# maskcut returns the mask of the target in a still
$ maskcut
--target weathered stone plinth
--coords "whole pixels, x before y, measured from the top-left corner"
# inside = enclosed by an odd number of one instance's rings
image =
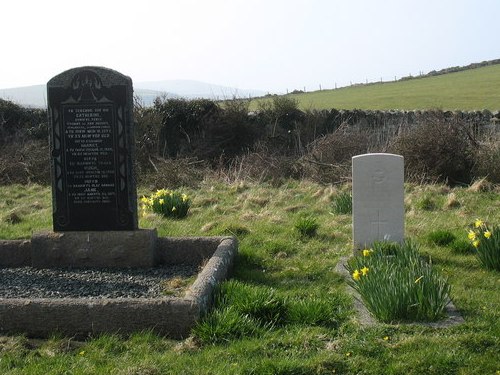
[[[131,231],[77,232],[72,231],[66,232],[45,232],[33,234],[31,242],[31,266],[39,268],[75,267],[82,268],[86,267],[99,268],[126,268],[130,267],[141,268],[153,267],[156,263],[157,233],[156,229],[143,229]]]

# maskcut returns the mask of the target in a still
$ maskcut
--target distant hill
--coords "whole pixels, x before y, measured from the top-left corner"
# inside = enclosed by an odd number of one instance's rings
[[[235,88],[211,84],[203,82],[187,80],[170,80],[168,81],[146,82],[134,83],[134,95],[140,98],[143,104],[147,106],[151,105],[156,97],[161,96],[165,96],[168,98],[176,98],[181,97],[190,99],[194,98],[223,99],[235,97],[242,98],[261,96],[266,93],[256,90],[240,90]],[[35,85],[23,87],[4,89],[0,89],[0,98],[12,101],[23,106],[36,107],[46,107],[46,85]]]
[[[168,80],[166,81],[140,82],[134,84],[134,89],[145,89],[172,93],[180,97],[192,99],[195,98],[205,98],[219,100],[230,99],[234,97],[241,98],[258,97],[267,94],[263,91],[247,89],[239,89],[231,87],[212,84],[198,81],[188,80]]]
[[[493,111],[500,111],[500,64],[464,69],[450,68],[448,73],[444,70],[430,73],[426,76],[412,79],[405,79],[394,82],[387,82],[367,84],[359,84],[332,90],[317,91],[306,93],[288,94],[289,97],[298,99],[300,109],[332,109],[395,110],[440,109],[447,110],[480,110],[487,109]],[[269,99],[257,99],[252,101],[250,109],[257,109],[259,101]]]

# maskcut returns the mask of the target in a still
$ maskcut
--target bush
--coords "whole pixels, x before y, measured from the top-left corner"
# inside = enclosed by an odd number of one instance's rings
[[[153,155],[149,157],[146,165],[136,165],[139,178],[139,184],[149,186],[151,190],[160,189],[165,186],[175,189],[182,187],[198,187],[205,177],[210,171],[205,163],[195,158],[187,158],[165,159]]]
[[[444,316],[450,290],[449,284],[427,263],[420,257],[417,246],[413,243],[407,241],[402,245],[398,245],[394,254],[388,256],[374,247],[373,251],[365,250],[362,255],[350,259],[346,267],[351,274],[353,279],[348,282],[361,296],[367,308],[381,322],[406,321],[435,321],[440,319]]]
[[[0,146],[14,142],[19,143],[28,139],[35,140],[47,140],[48,136],[47,119],[47,110],[30,108],[25,108],[6,100],[0,99]]]
[[[157,98],[154,105],[154,109],[161,117],[161,124],[158,134],[157,154],[163,157],[175,157],[179,155],[186,155],[187,151],[191,150],[193,140],[202,137],[206,129],[206,125],[218,114],[219,108],[215,102],[205,99],[192,100],[180,99],[168,99],[164,100]]]
[[[368,149],[368,136],[366,132],[359,132],[345,126],[336,130],[334,133],[328,134],[312,142],[307,148],[307,152],[300,160],[305,175],[315,181],[323,183],[333,183],[344,182],[350,178],[351,174],[351,160],[353,156],[366,153]]]
[[[281,127],[286,130],[292,130],[296,127],[297,123],[301,121],[304,117],[304,113],[297,108],[299,103],[297,99],[286,96],[277,96],[272,98],[272,115],[275,122]]]
[[[405,156],[405,169],[408,179],[417,178],[421,183],[425,176],[428,181],[438,180],[454,184],[467,184],[474,178],[473,168],[475,163],[474,159],[475,151],[477,145],[469,128],[464,124],[447,120],[442,112],[435,112],[433,116],[424,124],[414,127],[395,138],[389,148],[391,152]]]
[[[479,178],[482,177],[486,177],[490,182],[495,183],[500,183],[500,142],[497,138],[497,140],[481,144],[476,154],[475,161],[475,177]]]
[[[301,178],[301,172],[295,162],[295,158],[277,154],[261,146],[257,146],[255,150],[246,154],[236,157],[227,165],[220,166],[218,170],[219,177],[228,182],[233,182],[243,180],[252,180],[258,182],[270,182],[271,184],[278,185],[291,178]]]
[[[17,183],[22,184],[36,183],[45,185],[50,184],[50,169],[49,146],[47,141],[27,140],[23,142],[10,144],[0,147],[0,185]]]
[[[139,144],[142,151],[149,142],[149,150],[153,150],[158,156],[174,158],[181,157],[195,157],[215,165],[222,159],[226,162],[235,156],[252,149],[256,141],[262,137],[263,133],[248,114],[248,101],[235,99],[226,101],[220,105],[214,101],[203,99],[192,100],[178,99],[165,99],[157,98],[153,109],[144,108],[135,115],[140,115],[141,121],[140,127],[147,130],[147,135]],[[152,125],[147,123],[148,118],[156,123]],[[148,125],[144,126],[145,120]]]

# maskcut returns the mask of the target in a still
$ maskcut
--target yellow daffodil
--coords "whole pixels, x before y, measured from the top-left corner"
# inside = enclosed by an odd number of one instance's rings
[[[361,270],[361,272],[363,276],[367,276],[369,269],[369,268],[365,266],[365,268],[364,266]]]
[[[478,240],[474,240],[476,241],[473,241],[472,245],[476,248],[478,248],[480,243],[480,241]]]
[[[487,239],[491,237],[492,233],[488,230],[486,230],[483,234],[486,239],[487,237]]]
[[[390,339],[388,338],[390,337],[387,336],[383,337],[384,342],[385,341],[388,341]]]
[[[357,281],[360,279],[361,275],[361,273],[357,270],[355,270],[352,275],[353,279]]]
[[[474,231],[470,230],[468,233],[468,236],[469,240],[473,241],[474,240],[476,239],[476,233]]]
[[[373,251],[373,250],[368,249],[364,249],[362,252],[363,256],[365,257],[370,256]]]
[[[162,205],[165,203],[164,199],[162,198],[160,199],[159,200],[159,204]]]
[[[144,197],[141,197],[140,201],[145,204],[148,204],[149,202],[149,198],[145,197],[147,196],[142,196]]]
[[[188,200],[188,196],[186,194],[182,194],[182,202],[186,202]]]
[[[178,211],[177,210],[175,206],[172,208],[172,212]]]
[[[165,189],[161,189],[157,190],[157,191],[155,195],[157,196],[157,197],[165,195],[168,195],[169,193],[169,191]]]
[[[483,225],[483,221],[479,220],[481,219],[476,219],[474,223],[474,226],[477,228],[481,227]]]

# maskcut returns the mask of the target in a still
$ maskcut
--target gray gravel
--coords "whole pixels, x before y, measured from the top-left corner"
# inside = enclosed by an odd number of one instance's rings
[[[0,268],[0,298],[157,298],[163,296],[161,284],[175,277],[185,278],[196,274],[198,270],[196,266],[184,265],[176,265],[160,268],[134,269],[36,269],[31,267],[15,268]]]

